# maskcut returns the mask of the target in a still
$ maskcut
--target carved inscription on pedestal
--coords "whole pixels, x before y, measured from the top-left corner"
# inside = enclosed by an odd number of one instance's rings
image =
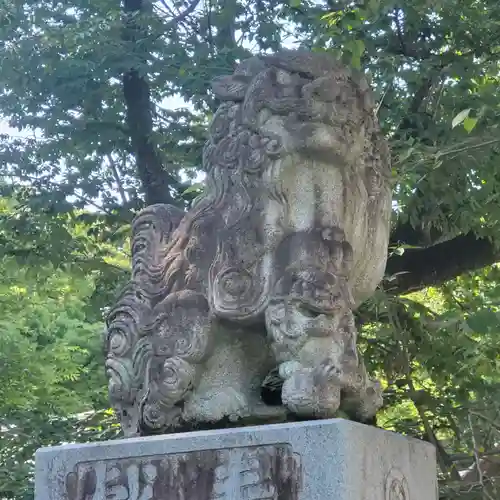
[[[288,444],[192,452],[188,453],[80,463],[75,468],[66,478],[67,500],[242,500],[298,500],[302,477],[300,455],[296,454]]]
[[[388,474],[386,478],[385,489],[385,496],[386,500],[410,500],[410,498],[408,482],[404,474],[398,469],[392,468]]]

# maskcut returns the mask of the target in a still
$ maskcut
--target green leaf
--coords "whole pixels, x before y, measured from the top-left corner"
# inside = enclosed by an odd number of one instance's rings
[[[345,49],[350,55],[350,63],[354,68],[359,69],[361,68],[361,58],[365,50],[365,45],[363,41],[355,39],[357,40],[350,40],[346,45]]]
[[[463,110],[454,117],[452,121],[452,128],[454,128],[462,123],[468,116],[471,111],[471,107]]]
[[[377,12],[380,7],[380,0],[368,0],[367,5],[367,7],[370,13],[374,13]]]
[[[465,130],[469,133],[474,129],[478,121],[478,119],[477,118],[473,118],[468,116],[464,121],[463,124]]]
[[[353,47],[354,47],[353,54],[360,57],[362,56],[365,50],[365,44],[362,40],[356,39],[358,40],[354,40]]]
[[[497,314],[490,310],[484,310],[476,313],[472,315],[467,318],[467,324],[474,332],[481,333],[486,333],[496,329],[496,330],[500,330],[500,320]]]

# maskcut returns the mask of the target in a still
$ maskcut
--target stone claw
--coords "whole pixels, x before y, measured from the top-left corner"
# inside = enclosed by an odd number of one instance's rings
[[[294,371],[292,375],[284,382],[282,390],[282,400],[285,406],[292,412],[302,417],[311,418],[315,418],[319,417],[324,418],[333,417],[337,411],[340,405],[340,399],[341,389],[340,385],[329,382],[322,376],[322,382],[318,383],[318,375],[315,369],[311,368],[302,368]]]

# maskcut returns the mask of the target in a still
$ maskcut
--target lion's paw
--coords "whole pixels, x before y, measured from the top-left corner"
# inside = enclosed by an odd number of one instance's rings
[[[337,411],[340,405],[341,386],[331,382],[325,384],[326,380],[319,382],[316,370],[308,368],[304,368],[301,370],[297,370],[284,382],[282,390],[282,400],[284,404],[291,412],[303,417],[320,417],[324,418],[333,417]]]
[[[185,403],[183,418],[186,420],[192,420],[216,422],[228,417],[232,421],[248,416],[250,412],[248,398],[243,394],[230,386],[220,390],[213,389],[202,394]]]

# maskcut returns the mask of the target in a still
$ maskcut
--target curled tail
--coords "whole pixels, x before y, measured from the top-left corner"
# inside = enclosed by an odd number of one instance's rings
[[[170,205],[156,204],[148,207],[139,213],[132,225],[132,274],[131,279],[124,288],[115,306],[110,312],[107,318],[106,349],[107,353],[106,370],[109,381],[109,394],[111,402],[116,411],[126,435],[134,435],[139,432],[140,422],[140,403],[145,397],[148,388],[144,382],[153,357],[153,344],[144,331],[144,325],[150,323],[153,309],[166,292],[162,282],[167,264],[168,242],[184,216],[184,212]]]

